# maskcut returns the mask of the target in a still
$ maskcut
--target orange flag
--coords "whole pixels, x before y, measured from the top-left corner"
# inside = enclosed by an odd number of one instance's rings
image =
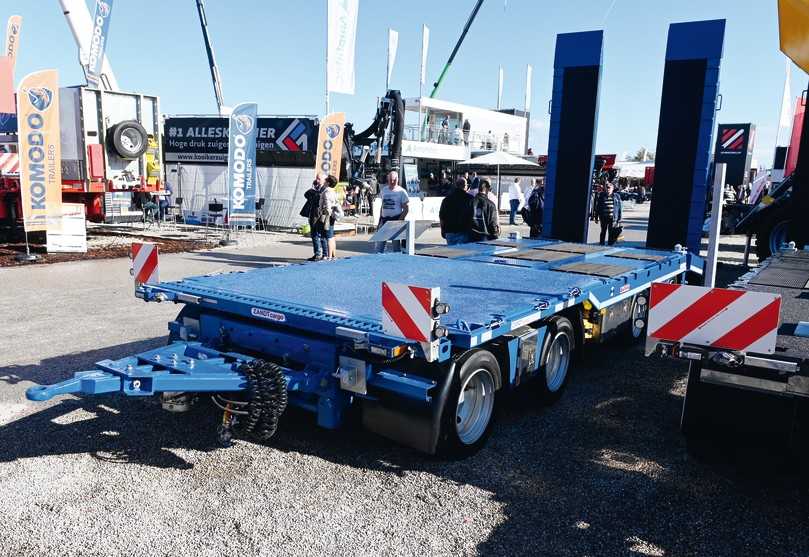
[[[25,231],[59,230],[62,213],[61,170],[58,72],[54,70],[45,70],[30,74],[21,81],[18,91],[18,129],[20,176],[20,185]]]

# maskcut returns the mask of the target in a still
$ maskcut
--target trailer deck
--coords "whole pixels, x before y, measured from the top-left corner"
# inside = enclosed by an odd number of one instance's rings
[[[349,327],[372,333],[381,333],[381,282],[386,281],[441,289],[441,300],[451,306],[451,312],[444,324],[454,345],[470,347],[587,299],[598,308],[634,294],[652,281],[667,280],[691,269],[700,272],[700,265],[689,265],[691,256],[680,253],[617,247],[605,247],[540,240],[518,240],[507,243],[501,240],[490,243],[465,244],[461,246],[424,248],[411,258],[398,254],[371,255],[309,265],[297,265],[221,275],[188,278],[181,281],[145,287],[145,299],[154,299],[159,292],[167,295],[170,301],[196,300],[200,305],[255,317],[256,309],[274,312],[271,316],[293,327],[297,326],[320,333],[333,334],[336,327]],[[527,259],[535,251],[540,258]]]
[[[460,424],[474,415],[482,423],[469,446],[477,445],[490,423],[494,390],[516,386],[536,376],[548,377],[548,389],[560,393],[575,346],[585,341],[598,342],[624,325],[642,322],[650,283],[681,278],[689,271],[702,272],[701,260],[683,251],[669,252],[522,239],[425,248],[414,256],[392,253],[218,275],[192,277],[180,281],[138,286],[135,295],[147,301],[184,304],[177,318],[169,323],[170,345],[114,361],[106,360],[55,385],[31,387],[27,398],[42,401],[63,394],[96,394],[118,392],[128,396],[162,395],[166,409],[185,408],[197,394],[208,393],[225,413],[224,429],[240,414],[248,429],[272,433],[287,403],[312,411],[323,428],[339,428],[348,407],[360,403],[366,428],[426,452],[434,453],[454,421],[447,423],[443,409],[450,402]],[[430,308],[428,341],[393,335],[383,325],[383,282],[439,290],[438,301],[449,306],[448,314]],[[460,377],[487,370],[488,382],[459,387]]]

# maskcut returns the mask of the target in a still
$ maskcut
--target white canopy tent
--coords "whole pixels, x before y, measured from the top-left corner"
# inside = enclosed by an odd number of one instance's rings
[[[498,210],[499,210],[501,187],[500,171],[501,167],[512,167],[539,166],[538,164],[503,151],[495,151],[485,155],[466,160],[456,164],[460,165],[497,167],[497,188]]]

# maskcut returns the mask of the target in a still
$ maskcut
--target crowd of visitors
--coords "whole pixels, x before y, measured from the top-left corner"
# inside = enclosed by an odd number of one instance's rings
[[[497,239],[500,235],[500,230],[496,198],[491,191],[491,184],[488,179],[480,179],[475,172],[470,179],[468,173],[456,179],[454,190],[442,202],[439,213],[442,236],[449,246],[469,242]],[[530,236],[537,239],[542,233],[542,213],[544,209],[544,188],[540,179],[536,179],[528,198],[520,214],[525,222],[530,228]],[[517,178],[509,190],[516,196],[517,204],[512,203],[514,219],[522,200],[522,190]],[[509,220],[511,224],[516,224],[516,220]]]
[[[465,172],[450,185],[447,175],[441,178],[447,182],[448,190],[440,205],[439,218],[442,236],[448,245],[497,239],[501,233],[497,200],[489,180],[478,176],[476,172]],[[345,202],[341,203],[335,191],[337,180],[334,176],[318,174],[305,196],[306,202],[300,214],[307,218],[310,226],[313,252],[310,262],[336,258],[334,232],[335,222],[344,217],[343,204],[355,208],[366,192],[357,186],[346,191]],[[529,238],[536,239],[542,237],[545,202],[545,188],[542,178],[535,178],[529,190],[524,190],[520,178],[515,178],[508,187],[509,213],[509,225],[518,226],[518,214],[522,219],[522,224],[529,225]],[[602,185],[596,184],[593,190],[591,219],[600,225],[600,244],[614,245],[622,234],[622,198],[612,182],[607,181]],[[380,184],[380,190],[376,197],[381,201],[378,229],[390,221],[404,221],[408,215],[410,199],[407,192],[399,183],[399,172],[393,171],[386,176],[386,184]],[[393,251],[402,251],[404,240],[391,241]],[[388,242],[377,242],[375,248],[378,253],[385,253]]]

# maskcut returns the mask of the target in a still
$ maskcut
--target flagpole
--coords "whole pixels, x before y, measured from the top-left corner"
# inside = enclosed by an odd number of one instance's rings
[[[329,82],[329,30],[329,7],[327,1],[326,36],[326,40],[325,75],[326,78],[325,83],[326,87],[325,92],[325,106],[326,110],[325,113],[327,116],[330,112],[330,105]]]
[[[388,35],[387,52],[386,73],[385,88],[386,94],[390,87],[389,83],[390,73],[390,46],[391,28],[388,28]]]
[[[784,85],[784,89],[782,95],[782,101],[781,106],[779,112],[779,116],[776,134],[774,156],[779,146],[781,127],[782,129],[782,122],[784,115],[784,98],[786,98],[787,88],[789,86],[790,76],[790,61],[787,57],[786,62],[786,69]],[[790,106],[791,104],[791,100],[789,100]]]

